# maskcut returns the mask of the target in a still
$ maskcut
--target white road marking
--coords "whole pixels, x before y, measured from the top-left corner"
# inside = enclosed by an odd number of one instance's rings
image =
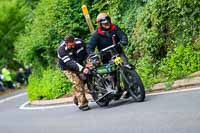
[[[58,105],[44,106],[30,107],[25,107],[31,102],[27,101],[29,102],[26,102],[19,107],[19,109],[24,110],[34,110],[49,109],[57,108],[66,107],[71,107],[76,105],[72,104],[66,104]],[[145,95],[149,96],[160,95],[174,93],[185,92],[189,91],[200,90],[200,87],[198,87],[189,89],[173,90],[164,92],[160,92],[147,94]],[[89,103],[93,103],[95,102],[91,102]]]
[[[182,92],[186,92],[191,91],[200,90],[200,87],[194,87],[196,88],[185,89],[173,90],[163,92],[151,93],[146,95],[148,96],[161,95],[166,94],[177,93]]]
[[[26,107],[26,106],[31,103],[28,101],[26,102],[19,107],[19,109],[24,110],[34,110],[47,109],[59,108],[63,107],[67,107],[76,106],[73,104],[68,104],[62,105],[58,105],[44,106],[30,107]]]
[[[0,100],[0,103],[4,103],[4,102],[12,100],[26,95],[28,94],[25,92],[23,93],[21,93],[17,95],[5,98],[5,99]]]

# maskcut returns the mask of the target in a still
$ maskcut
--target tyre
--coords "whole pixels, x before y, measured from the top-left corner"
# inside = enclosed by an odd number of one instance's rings
[[[143,102],[145,98],[145,91],[144,86],[141,79],[140,78],[137,72],[133,69],[128,68],[124,68],[123,73],[124,71],[124,74],[126,77],[128,81],[128,82],[132,84],[130,88],[128,87],[128,91],[133,98],[134,99],[138,102]],[[124,86],[129,86],[131,84],[127,85],[127,84]]]
[[[102,100],[96,101],[99,99],[106,93],[105,87],[104,90],[100,90],[99,88],[103,88],[103,86],[104,88],[103,83],[100,82],[96,79],[98,78],[93,78],[89,80],[91,81],[87,83],[88,87],[88,88],[91,92],[91,95],[94,100],[97,104],[98,106],[103,107],[108,106],[108,105],[110,101],[110,100],[106,98],[107,97],[100,99]]]

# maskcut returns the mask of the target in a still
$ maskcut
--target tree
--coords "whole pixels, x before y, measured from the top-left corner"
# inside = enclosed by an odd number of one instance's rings
[[[16,62],[17,62],[15,58],[14,57],[14,45],[13,45],[16,40],[17,36],[24,31],[26,20],[27,22],[27,15],[29,14],[30,10],[25,2],[21,0],[12,0],[6,1],[8,0],[2,0],[4,1],[0,1],[0,10],[3,12],[0,12],[0,54],[1,59],[0,62],[0,66],[4,65],[8,65],[12,67],[15,66]]]

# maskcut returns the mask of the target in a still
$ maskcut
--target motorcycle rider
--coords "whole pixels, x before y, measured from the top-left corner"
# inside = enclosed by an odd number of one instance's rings
[[[88,100],[87,100],[85,95],[84,80],[86,80],[84,74],[86,74],[90,71],[89,70],[88,68],[83,66],[83,64],[87,56],[87,53],[82,41],[82,40],[71,35],[67,35],[64,39],[64,42],[59,45],[58,51],[59,65],[61,69],[64,73],[67,78],[72,82],[74,91],[74,98],[73,100],[76,105],[79,106],[79,109],[85,111],[90,109],[88,105]]]
[[[126,46],[128,43],[128,39],[126,34],[116,25],[111,22],[111,20],[110,16],[106,13],[100,13],[97,17],[96,22],[97,20],[98,27],[96,31],[94,32],[89,41],[89,43],[86,48],[89,55],[94,53],[96,46],[99,51],[105,48],[114,44],[116,44],[116,46],[117,50],[121,57],[124,61],[125,64],[128,64],[128,60],[121,46]],[[103,63],[107,63],[110,59],[109,55],[105,54],[102,58],[103,58]],[[121,88],[119,87],[117,87],[118,94],[121,95],[120,93],[122,92]],[[128,92],[126,90],[126,95],[125,93],[124,98],[128,98],[129,96]],[[116,84],[116,76],[113,77],[115,77],[115,81],[114,81]]]

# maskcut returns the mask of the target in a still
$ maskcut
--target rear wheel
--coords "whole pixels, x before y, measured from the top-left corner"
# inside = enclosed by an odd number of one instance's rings
[[[142,81],[137,73],[134,69],[124,68],[124,70],[123,71],[125,76],[129,83],[130,84],[125,83],[128,91],[133,98],[138,102],[140,102],[144,101],[145,97],[145,91],[144,86],[142,82]]]

